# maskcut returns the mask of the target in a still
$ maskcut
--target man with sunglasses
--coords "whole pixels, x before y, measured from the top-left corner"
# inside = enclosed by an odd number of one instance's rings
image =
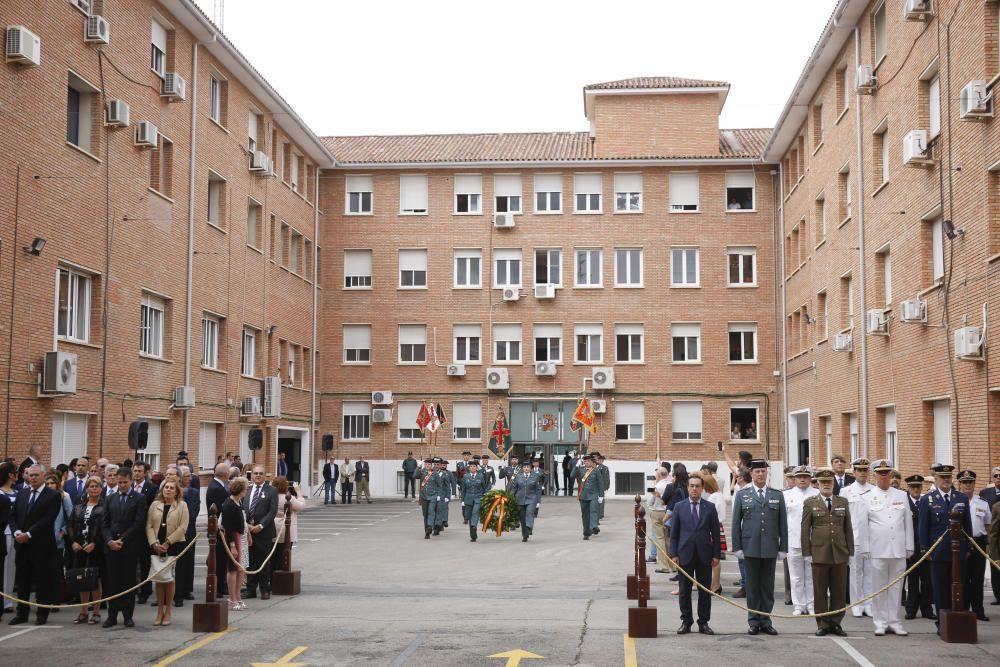
[[[273,485],[265,484],[264,466],[258,464],[253,467],[251,484],[243,500],[243,508],[246,515],[248,532],[253,536],[249,551],[249,570],[259,569],[270,553],[276,536],[276,530],[274,521],[279,503],[278,494]],[[258,575],[247,575],[246,587],[247,591],[243,598],[256,598],[258,583],[260,588],[260,599],[265,600],[271,598],[271,568],[269,563]]]
[[[992,486],[988,486],[982,489],[979,495],[989,506],[995,519],[1000,511],[996,506],[1000,501],[1000,466],[995,466],[991,472]],[[993,590],[994,600],[991,605],[995,606],[1000,605],[1000,573],[995,570],[991,573],[992,592]]]

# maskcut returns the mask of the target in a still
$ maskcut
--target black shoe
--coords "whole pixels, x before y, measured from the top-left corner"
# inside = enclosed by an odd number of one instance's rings
[[[976,614],[976,618],[980,621],[986,622],[990,620],[989,617],[986,616],[984,612],[977,612]]]
[[[823,628],[819,628],[814,634],[819,637],[823,637],[828,635],[829,633],[828,629]]]
[[[739,587],[741,587],[742,583],[740,580],[739,580],[732,582],[732,586]]]
[[[374,502],[370,500],[367,500],[368,505],[369,504],[371,504]]]
[[[192,593],[186,593],[183,595],[183,599],[187,601],[193,601],[195,598]]]
[[[996,606],[1000,605],[1000,600],[995,600],[989,604],[992,606]]]
[[[108,618],[102,623],[102,627],[106,629],[113,627],[117,625],[117,620],[114,618]]]
[[[123,621],[123,623],[124,627],[129,628],[130,628],[134,627],[134,623],[133,619],[129,618],[128,618]]]
[[[256,590],[251,592],[248,592],[244,594],[241,594],[241,598],[244,599],[254,599],[258,597]]]
[[[761,628],[761,631],[771,636],[775,636],[778,635],[778,631],[770,625]]]
[[[937,621],[938,620],[938,616],[932,611],[928,612],[922,612],[922,617],[926,619]]]
[[[146,596],[140,595],[137,600],[137,604],[139,605],[143,605],[147,603],[148,601],[148,596]]]
[[[715,633],[707,623],[699,625],[699,633],[707,635],[714,635]]]
[[[156,607],[158,606],[158,602],[154,600],[150,605],[152,607]]]
[[[443,522],[442,526],[443,528],[447,528],[448,526],[448,522],[446,521],[447,522]]]
[[[784,601],[784,603],[787,607],[788,606],[792,605],[792,601],[790,598],[786,598]]]
[[[36,616],[36,619],[34,623],[35,626],[42,626],[46,624],[47,622],[47,617],[44,617]]]
[[[522,537],[522,542],[526,542],[528,541],[528,537],[527,536],[523,536],[525,537]]]
[[[13,626],[25,623],[29,620],[27,616],[15,615],[8,623],[8,625]]]
[[[836,636],[845,637],[849,634],[838,624],[831,630]]]
[[[680,578],[680,575],[678,574],[670,578],[669,581],[674,582],[679,582]]]
[[[596,535],[600,533],[600,529],[599,527],[595,527],[592,531],[593,534]]]
[[[907,611],[904,616],[905,620],[912,620],[916,618],[916,612],[914,611]]]
[[[752,626],[748,628],[747,634],[752,636],[757,635],[760,633],[760,628],[756,626]]]
[[[184,604],[183,600],[178,599],[173,602],[173,606],[176,608],[179,608],[184,606]]]
[[[682,625],[678,628],[677,633],[679,635],[689,634],[691,632],[692,624],[688,623],[682,623]]]
[[[589,540],[590,538],[590,536],[588,535],[584,535],[583,538],[585,540]]]

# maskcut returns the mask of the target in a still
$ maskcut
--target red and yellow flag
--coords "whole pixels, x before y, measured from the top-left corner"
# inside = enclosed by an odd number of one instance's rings
[[[571,424],[578,424],[592,434],[597,434],[597,426],[595,416],[591,408],[589,400],[585,397],[582,397],[573,414],[571,420]]]

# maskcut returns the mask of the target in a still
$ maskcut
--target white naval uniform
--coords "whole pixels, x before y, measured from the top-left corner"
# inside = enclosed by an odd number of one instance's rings
[[[849,558],[850,572],[850,601],[854,602],[869,596],[873,592],[872,581],[872,570],[867,537],[867,522],[859,520],[858,502],[863,502],[863,497],[877,487],[870,484],[861,484],[856,481],[841,491],[841,496],[848,498],[854,535],[855,555]],[[864,613],[873,616],[873,602],[869,601],[863,604],[851,607],[852,616],[859,617]]]
[[[905,571],[906,561],[914,552],[915,539],[908,495],[905,491],[891,487],[884,491],[874,485],[857,505],[857,520],[867,522],[867,544],[862,548],[870,554],[871,581],[872,591],[879,590],[897,578]],[[887,628],[901,634],[905,631],[902,626],[901,603],[902,581],[899,580],[884,592],[876,596],[872,601],[874,630],[884,632]],[[856,517],[852,509],[852,520]]]
[[[802,613],[814,613],[814,596],[811,565],[805,563],[801,546],[801,529],[803,506],[807,499],[819,494],[819,490],[811,487],[804,489],[794,487],[784,490],[788,530],[788,550],[787,558],[791,596],[795,612]]]
[[[977,495],[973,495],[970,501],[970,520],[972,528],[972,537],[979,537],[987,536],[990,530],[992,518],[992,512],[990,506],[984,499]]]

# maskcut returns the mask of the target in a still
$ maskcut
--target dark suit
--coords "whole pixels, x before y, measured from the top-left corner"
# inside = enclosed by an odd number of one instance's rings
[[[845,488],[856,481],[856,478],[852,475],[848,473],[844,473],[844,482],[842,486],[839,480],[835,475],[834,480],[834,495],[839,496],[843,488]]]
[[[276,467],[276,476],[285,476],[287,479],[288,473],[288,466],[286,460],[278,459]]]
[[[931,581],[935,606],[939,617],[941,610],[952,610],[951,591],[952,547],[949,532],[949,513],[955,509],[960,515],[960,524],[965,533],[960,536],[960,559],[962,580],[964,581],[967,568],[967,562],[970,546],[965,534],[972,534],[968,497],[953,488],[949,492],[950,500],[946,503],[941,490],[936,488],[921,498],[918,504],[918,531],[920,551],[926,551],[944,533],[944,538],[937,548],[932,551],[930,558]]]
[[[710,590],[712,575],[712,559],[721,559],[719,518],[714,504],[704,500],[698,501],[698,515],[696,520],[692,501],[686,500],[675,504],[670,520],[669,554],[671,558],[678,558],[680,566],[694,577],[706,590],[698,590],[698,626],[708,625],[711,614],[711,595],[705,591]],[[679,603],[682,623],[688,625],[692,624],[692,582],[682,575],[679,581],[680,591]]]
[[[932,588],[930,576],[930,564],[926,560],[906,577],[906,588],[904,600],[907,617],[914,616],[919,609],[925,618],[933,617],[932,602]],[[915,548],[912,556],[907,561],[907,570],[920,559],[923,552],[919,543],[919,519],[918,503],[911,498],[909,500],[915,538]]]
[[[324,483],[324,504],[336,504],[336,484],[339,478],[339,466],[335,463],[327,462],[324,466],[322,472]]]
[[[144,497],[130,490],[127,495],[117,494],[107,500],[102,531],[105,542],[105,559],[107,567],[107,579],[103,593],[107,596],[114,595],[135,586],[138,561],[142,559],[149,560],[149,548],[146,539],[145,526],[148,509]],[[125,620],[132,618],[135,605],[134,592],[108,602],[109,619],[116,620],[120,610]],[[120,539],[123,543],[122,549],[115,551],[107,543]]]
[[[228,491],[228,482],[222,483],[214,478],[209,482],[206,492],[206,507],[210,510],[213,504],[221,521],[222,507],[229,496]],[[226,565],[228,558],[225,552],[222,539],[217,539],[215,556],[216,566],[216,590],[220,596],[225,595],[228,591],[226,576],[227,572]]]
[[[15,588],[18,597],[24,600],[30,599],[32,586],[36,591],[36,601],[43,603],[55,603],[55,585],[59,574],[53,566],[56,562],[56,545],[54,527],[55,520],[62,510],[62,495],[44,485],[39,488],[34,504],[29,505],[33,490],[28,485],[18,493],[10,513],[9,525],[12,534],[30,533],[30,540],[23,544],[15,541]],[[28,605],[18,603],[16,617],[27,618],[29,610]],[[36,613],[39,619],[47,619],[49,609],[39,608]]]
[[[177,561],[176,574],[175,601],[183,601],[185,596],[193,593],[194,573],[195,562],[194,557],[195,549],[191,548]],[[200,510],[201,505],[200,494],[198,490],[190,486],[181,489],[183,498],[188,510],[188,525],[185,535],[185,547],[195,538],[196,530],[196,523]]]
[[[84,491],[84,484],[86,479],[82,477],[78,477],[65,481],[63,489],[70,497],[75,504],[82,496]]]
[[[990,487],[985,488],[980,491],[979,496],[985,500],[995,514],[994,506],[1000,501],[1000,490],[995,485]],[[995,602],[1000,602],[1000,572],[994,569],[991,575],[991,584]]]
[[[355,465],[355,474],[354,478],[357,485],[357,492],[355,498],[355,502],[359,505],[362,495],[365,495],[368,502],[371,503],[371,498],[368,484],[370,480],[370,467],[367,461],[358,461]],[[456,494],[455,485],[455,480],[453,476],[452,481],[452,495]]]
[[[251,532],[251,526],[261,525],[262,531],[253,534],[252,544],[249,548],[249,570],[259,569],[271,551],[276,536],[275,519],[279,503],[278,493],[272,485],[262,485],[258,487],[250,485],[242,502],[248,526],[246,531]],[[271,592],[271,571],[272,561],[258,575],[247,575],[246,589],[248,594],[255,594],[259,583],[262,592]]]
[[[38,463],[40,463],[29,456],[24,459],[18,467],[17,474],[16,478],[19,483],[24,482],[24,471],[29,467]],[[21,488],[28,488],[27,484],[23,483]]]

